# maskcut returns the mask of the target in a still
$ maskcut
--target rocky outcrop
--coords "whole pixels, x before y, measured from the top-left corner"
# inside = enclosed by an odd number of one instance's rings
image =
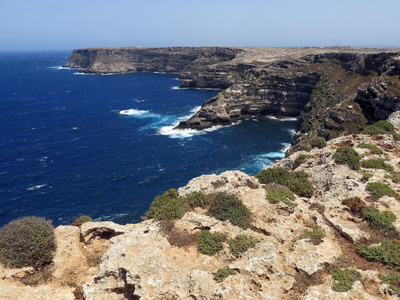
[[[233,225],[228,221],[220,221],[208,215],[203,208],[195,208],[173,223],[177,231],[196,235],[203,229],[224,233],[229,237],[245,234],[258,240],[257,245],[238,256],[232,254],[227,243],[223,243],[223,250],[215,256],[200,254],[194,242],[181,248],[170,242],[162,222],[147,220],[137,224],[118,225],[111,222],[95,222],[83,224],[81,228],[70,226],[59,226],[56,231],[58,248],[54,262],[53,280],[36,287],[25,286],[17,279],[34,270],[18,270],[0,269],[0,290],[4,299],[12,299],[16,295],[21,299],[73,299],[82,293],[83,299],[316,299],[397,299],[396,295],[388,285],[383,283],[378,274],[396,272],[380,264],[369,262],[355,253],[356,246],[368,240],[378,238],[371,235],[367,222],[359,215],[353,213],[343,200],[357,197],[363,205],[375,207],[382,211],[390,210],[396,215],[400,215],[400,204],[394,197],[384,196],[377,200],[365,189],[368,182],[386,182],[395,191],[400,192],[400,183],[388,176],[400,172],[400,144],[390,135],[354,135],[332,139],[325,148],[298,152],[273,164],[268,168],[279,167],[307,172],[315,190],[311,198],[295,196],[295,206],[282,203],[272,204],[266,200],[267,186],[262,184],[254,177],[239,171],[228,171],[218,175],[203,175],[193,179],[185,186],[178,189],[180,197],[197,190],[211,195],[221,192],[237,195],[252,212],[253,218],[251,229],[244,229]],[[392,173],[379,169],[350,170],[347,166],[335,163],[333,156],[337,148],[343,146],[352,147],[365,159],[382,159],[394,169]],[[352,289],[344,293],[331,289],[335,282],[331,274],[332,266],[353,268],[359,271],[361,280],[354,283]],[[88,266],[89,248],[98,243],[108,243],[95,267]],[[227,267],[235,272],[221,283],[213,280],[217,270]],[[317,243],[303,234],[315,228],[325,234]],[[368,148],[360,147],[361,143],[374,145],[383,150],[381,154],[373,154]],[[301,164],[293,164],[299,155],[308,155]],[[400,219],[392,223],[400,231]],[[368,181],[363,178],[365,173],[371,174]]]

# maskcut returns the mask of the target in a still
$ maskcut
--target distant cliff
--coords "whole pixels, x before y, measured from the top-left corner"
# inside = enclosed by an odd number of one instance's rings
[[[98,48],[74,50],[66,67],[78,68],[87,73],[156,72],[179,73],[182,81],[181,88],[215,88],[224,90],[215,97],[205,102],[199,111],[186,121],[182,121],[176,128],[187,128],[202,129],[217,125],[225,125],[257,115],[272,115],[278,117],[299,117],[297,132],[292,142],[295,146],[292,150],[304,148],[314,136],[321,136],[328,140],[341,135],[358,133],[368,124],[388,117],[390,113],[400,110],[400,52],[378,49],[343,47],[319,48],[251,48],[239,47],[235,48],[209,47],[169,47],[165,48]]]

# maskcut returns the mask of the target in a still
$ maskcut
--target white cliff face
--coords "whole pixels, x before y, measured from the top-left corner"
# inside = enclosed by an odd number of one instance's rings
[[[185,186],[178,189],[179,196],[183,196],[193,191],[202,191],[208,194],[223,192],[237,195],[251,211],[254,217],[251,229],[245,230],[226,221],[221,221],[207,215],[205,210],[198,208],[188,212],[179,220],[175,221],[175,228],[193,234],[206,228],[213,232],[224,232],[229,238],[241,234],[246,234],[258,240],[257,244],[238,257],[231,254],[227,243],[223,245],[223,250],[213,257],[199,253],[195,244],[180,248],[170,244],[158,221],[147,220],[137,224],[120,225],[109,222],[84,223],[80,231],[81,236],[89,245],[109,237],[109,248],[102,256],[97,269],[92,268],[92,274],[86,273],[85,281],[80,277],[84,299],[288,299],[292,297],[300,299],[396,299],[388,287],[380,281],[378,274],[387,269],[374,267],[372,263],[360,264],[364,260],[354,252],[355,245],[371,236],[366,221],[351,213],[342,200],[358,196],[365,205],[372,205],[381,210],[390,210],[400,217],[400,204],[396,198],[385,196],[372,202],[370,195],[365,189],[367,182],[362,180],[362,173],[373,174],[369,182],[379,181],[388,183],[395,191],[400,192],[400,185],[387,178],[385,171],[373,169],[350,170],[347,166],[336,164],[332,157],[338,147],[343,145],[352,146],[365,159],[384,159],[396,172],[400,172],[400,143],[388,135],[358,135],[341,137],[328,142],[327,147],[306,152],[298,152],[269,166],[291,168],[298,154],[308,154],[308,159],[295,169],[307,172],[315,189],[314,195],[309,198],[295,196],[295,208],[282,203],[272,204],[267,201],[265,186],[254,177],[239,171],[230,171],[217,175],[204,175],[193,179]],[[10,295],[9,288],[14,289],[21,299],[44,299],[53,295],[56,289],[63,292],[62,297],[51,299],[72,299],[73,289],[63,284],[61,278],[68,262],[79,270],[84,270],[85,261],[79,241],[79,229],[71,226],[62,226],[57,229],[59,245],[55,261],[55,276],[61,284],[50,283],[34,288],[24,286],[11,277],[19,272],[5,269],[1,270],[0,292],[4,295]],[[356,280],[351,291],[343,293],[332,290],[334,280],[326,267],[344,261],[352,268],[360,267],[362,282]],[[312,243],[309,238],[300,238],[304,231],[316,225],[325,235],[319,243]],[[319,284],[309,286],[299,291],[299,273],[320,277]],[[225,267],[235,270],[235,274],[218,283],[213,279],[217,270]],[[374,144],[383,150],[383,154],[374,154],[368,149],[358,147],[360,143]],[[394,221],[394,226],[400,231],[400,219]]]

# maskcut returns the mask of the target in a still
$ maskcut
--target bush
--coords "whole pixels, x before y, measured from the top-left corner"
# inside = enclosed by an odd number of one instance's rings
[[[325,139],[322,137],[315,137],[311,142],[311,147],[313,148],[317,148],[321,149],[325,147],[326,147],[327,144]]]
[[[372,125],[367,126],[361,133],[364,134],[373,134],[371,135],[380,134],[390,134],[394,137],[395,141],[400,139],[400,135],[395,132],[393,124],[387,121],[382,120],[377,122]]]
[[[380,148],[375,145],[368,144],[364,143],[362,143],[357,147],[362,148],[366,148],[370,150],[373,154],[382,154],[383,152]]]
[[[343,199],[342,204],[348,206],[351,212],[357,214],[361,213],[365,207],[365,205],[363,201],[358,197],[353,197],[351,198]]]
[[[309,156],[304,154],[299,154],[301,155],[298,155],[294,161],[293,169],[295,169],[303,163],[309,158]]]
[[[222,241],[223,243],[226,239],[226,235],[222,233],[214,232],[216,233],[211,233],[211,232],[207,230],[203,230],[198,238],[198,249],[202,254],[206,254],[207,255],[212,256],[218,252],[223,249]]]
[[[311,225],[312,231],[305,229],[299,238],[302,239],[309,239],[311,244],[318,245],[324,241],[322,240],[325,236],[325,234],[320,228],[315,225],[313,225],[312,227]]]
[[[381,245],[377,246],[368,246],[364,244],[357,248],[357,252],[362,256],[368,260],[373,261],[377,261],[388,265],[397,267],[400,266],[400,240],[387,240],[381,242]]]
[[[233,255],[238,256],[242,253],[253,247],[257,244],[258,241],[252,237],[245,235],[240,235],[242,234],[235,236],[235,238],[228,240],[229,247],[230,251]]]
[[[93,220],[90,216],[86,215],[82,215],[75,219],[75,220],[72,224],[73,226],[77,226],[79,227],[83,224],[87,222],[93,222]]]
[[[184,198],[178,197],[177,191],[175,189],[171,189],[167,191],[161,196],[157,196],[151,204],[148,215],[158,221],[166,219],[181,219],[186,211],[186,199]]]
[[[333,290],[339,292],[346,292],[352,289],[352,286],[354,282],[361,279],[361,274],[357,271],[353,269],[348,268],[342,269],[338,268],[334,268],[332,273],[332,277],[337,281],[335,283],[332,287]]]
[[[255,177],[263,184],[276,183],[280,185],[287,186],[291,191],[300,196],[311,197],[314,191],[312,184],[308,179],[308,174],[302,171],[294,172],[290,172],[283,168],[277,167],[279,168],[270,168],[261,170]]]
[[[385,131],[389,133],[394,131],[394,125],[389,122],[384,120],[381,120],[373,124],[373,126],[384,129]]]
[[[339,147],[336,151],[333,157],[336,163],[348,165],[349,168],[353,170],[358,170],[360,167],[360,161],[361,157],[357,152],[357,151],[350,147]]]
[[[0,262],[7,267],[13,267],[20,268],[30,266],[37,269],[44,265],[44,264],[52,261],[56,248],[56,244],[54,230],[50,220],[38,217],[23,217],[12,221],[0,229]]]
[[[363,209],[362,214],[363,218],[369,222],[371,226],[376,227],[374,228],[382,229],[386,231],[391,231],[396,230],[392,223],[396,220],[396,217],[393,212],[389,211],[380,212],[379,210],[373,207],[365,207],[367,208]]]
[[[199,191],[194,191],[186,195],[186,199],[189,206],[194,207],[198,207],[205,208],[210,204],[210,200],[207,195],[203,192]]]
[[[214,280],[218,283],[224,282],[223,281],[224,279],[231,275],[234,275],[235,273],[235,271],[230,269],[227,267],[226,268],[222,268],[218,269],[216,275],[215,273]]]
[[[365,160],[361,162],[361,166],[365,168],[381,169],[389,172],[393,172],[393,167],[389,165],[386,164],[384,159],[372,159],[368,160]]]
[[[209,207],[208,212],[211,216],[223,221],[228,220],[234,225],[244,228],[249,228],[252,221],[252,215],[249,209],[245,206],[241,200],[234,195],[230,195],[225,193],[220,193],[215,196]]]
[[[373,174],[367,173],[362,173],[362,176],[361,181],[365,182],[369,180],[369,179],[373,177]]]
[[[379,278],[385,283],[388,284],[390,289],[399,294],[400,294],[400,276],[396,274],[390,274],[386,275],[382,274],[379,274]]]
[[[376,182],[370,182],[372,183],[368,183],[365,190],[371,192],[372,195],[377,198],[380,198],[386,195],[390,197],[396,197],[398,196],[396,192],[388,185],[384,183]]]
[[[293,201],[295,200],[295,196],[293,192],[288,189],[287,187],[277,185],[272,187],[267,190],[266,198],[269,202],[270,203],[275,204],[281,202],[282,202],[290,206],[294,206],[296,205]]]

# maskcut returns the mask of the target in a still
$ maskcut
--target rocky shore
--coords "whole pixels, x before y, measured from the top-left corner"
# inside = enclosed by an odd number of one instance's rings
[[[217,125],[227,125],[253,116],[270,115],[281,118],[288,117],[298,117],[297,131],[292,142],[293,146],[292,151],[304,148],[317,135],[328,140],[342,135],[359,133],[369,123],[381,120],[386,120],[389,114],[400,109],[400,52],[389,49],[355,48],[351,47],[311,48],[249,48],[241,47],[233,48],[211,47],[170,47],[166,48],[98,48],[74,50],[66,67],[79,68],[82,72],[93,73],[156,72],[180,73],[181,88],[211,88],[224,89],[217,96],[205,102],[199,111],[189,119],[180,123],[178,129],[190,128],[199,130]]]

